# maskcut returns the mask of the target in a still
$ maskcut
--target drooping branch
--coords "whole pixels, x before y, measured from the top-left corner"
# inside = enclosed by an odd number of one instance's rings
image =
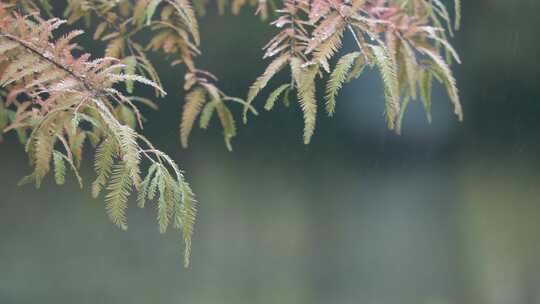
[[[7,98],[30,98],[27,102],[11,103],[15,111],[9,128],[22,132],[31,131],[26,143],[26,150],[34,166],[34,173],[22,179],[22,183],[33,182],[39,187],[42,180],[51,169],[51,160],[55,171],[55,179],[59,185],[63,183],[67,163],[81,182],[78,170],[79,162],[74,161],[75,156],[80,157],[87,138],[96,149],[96,171],[98,176],[92,187],[92,194],[97,197],[103,188],[108,192],[105,198],[107,212],[112,222],[122,229],[127,229],[125,211],[130,193],[134,190],[139,192],[139,200],[158,200],[161,214],[158,218],[161,233],[165,232],[170,221],[175,218],[175,228],[182,230],[185,244],[185,264],[189,263],[195,211],[195,200],[192,192],[174,161],[164,153],[156,149],[148,140],[128,126],[122,124],[111,110],[116,103],[128,102],[128,98],[112,86],[130,80],[150,85],[166,94],[158,85],[140,75],[127,75],[120,72],[123,66],[115,58],[103,58],[90,61],[90,55],[85,54],[77,58],[71,54],[76,45],[70,41],[81,32],[72,32],[57,40],[53,39],[52,31],[64,22],[55,18],[47,21],[36,17],[13,14],[3,14],[0,10],[0,67],[0,85],[13,92]],[[150,181],[159,187],[158,196],[140,192],[149,185],[144,180]],[[154,172],[149,172],[145,178],[141,178],[143,167],[141,156],[146,158]],[[82,127],[80,121],[88,122],[93,128]],[[57,141],[64,152],[57,150]],[[144,143],[148,148],[142,148],[139,142]]]

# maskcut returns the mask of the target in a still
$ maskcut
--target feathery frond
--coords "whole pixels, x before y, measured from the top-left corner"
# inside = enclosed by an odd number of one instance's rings
[[[431,108],[432,82],[432,75],[430,71],[426,69],[422,69],[419,73],[419,77],[418,81],[420,90],[421,99],[428,122],[431,123],[432,119]]]
[[[55,176],[55,181],[57,185],[63,185],[65,182],[66,169],[65,165],[64,160],[59,152],[55,151],[54,151],[53,155],[53,159]]]
[[[118,153],[118,145],[113,137],[108,137],[100,144],[96,150],[95,157],[95,170],[97,174],[97,178],[92,185],[92,197],[97,198],[105,185],[108,179],[112,169],[115,157]]]
[[[294,69],[293,75],[295,75],[295,80],[298,86],[298,96],[300,105],[304,118],[304,144],[309,144],[310,141],[315,129],[317,109],[317,106],[315,90],[315,78],[318,72],[318,65],[310,65],[306,67],[302,67],[302,63],[295,59],[291,64],[293,71]]]
[[[459,30],[460,29],[461,19],[461,0],[454,0],[454,4],[455,20],[454,26],[455,30]]]
[[[389,129],[393,130],[395,126],[395,121],[400,110],[399,95],[399,90],[396,69],[395,65],[385,49],[380,46],[371,46],[374,54],[375,61],[380,71],[384,86],[384,93],[386,101],[385,110]]]
[[[200,116],[200,128],[203,129],[207,129],[213,114],[215,110],[216,104],[213,102],[208,102],[204,107]]]
[[[114,224],[123,230],[127,230],[127,224],[126,213],[128,198],[132,189],[132,183],[129,166],[125,163],[120,163],[113,166],[110,182],[107,188],[109,192],[106,197],[106,207],[109,217]]]
[[[355,59],[362,55],[358,52],[352,52],[340,58],[335,68],[331,74],[326,87],[326,110],[329,116],[333,115],[335,111],[336,99],[338,92],[341,88],[349,76],[349,72],[355,61]]]
[[[269,81],[287,62],[290,58],[289,54],[284,54],[274,59],[273,63],[270,63],[264,72],[254,83],[250,88],[246,102],[249,104],[253,101],[260,91],[265,88]],[[244,123],[248,122],[247,121],[247,114],[249,108],[245,107],[243,117]]]
[[[427,55],[432,59],[433,63],[431,66],[433,72],[436,73],[443,82],[447,90],[453,105],[454,105],[454,112],[458,117],[461,122],[463,119],[463,113],[455,80],[450,69],[444,60],[436,53],[432,50],[427,48],[419,47],[418,49],[423,53]]]
[[[197,202],[192,191],[188,183],[183,183],[181,191],[182,190],[183,195],[182,198],[181,206],[177,215],[178,220],[177,222],[181,228],[183,233],[183,238],[185,245],[184,263],[185,267],[189,267],[190,262],[191,250],[192,237],[194,232],[194,227],[197,214]]]
[[[290,88],[290,84],[283,84],[272,92],[269,96],[264,106],[265,110],[269,111],[274,107],[275,103],[281,95],[284,92],[288,89]]]
[[[183,147],[188,147],[188,139],[192,129],[195,121],[200,112],[203,105],[205,101],[205,92],[203,88],[199,87],[192,91],[186,96],[185,101],[180,127],[181,141]]]

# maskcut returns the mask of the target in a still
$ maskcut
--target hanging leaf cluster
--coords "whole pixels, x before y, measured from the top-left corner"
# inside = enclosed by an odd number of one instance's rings
[[[92,194],[96,197],[104,190],[107,213],[112,222],[123,230],[127,229],[126,211],[129,195],[137,191],[142,200],[149,182],[159,188],[158,194],[148,195],[147,199],[157,199],[160,231],[164,232],[170,220],[174,222],[174,226],[183,231],[183,238],[186,244],[186,265],[189,260],[191,237],[196,211],[194,197],[180,170],[171,158],[157,149],[145,138],[128,125],[121,123],[122,115],[118,109],[131,113],[139,125],[142,119],[134,100],[117,89],[118,85],[131,81],[151,86],[160,94],[166,94],[158,84],[140,75],[124,73],[125,67],[121,60],[111,57],[92,59],[89,54],[73,56],[78,46],[73,41],[82,31],[72,31],[55,40],[52,32],[66,22],[56,18],[45,20],[34,14],[24,16],[7,10],[5,6],[0,6],[0,86],[7,89],[0,104],[0,125],[5,131],[16,130],[34,169],[32,173],[21,180],[21,184],[34,183],[38,188],[47,174],[54,170],[55,183],[64,184],[67,171],[74,174],[82,188],[82,179],[78,174],[84,149],[89,146],[96,150],[95,169],[97,177],[92,186]],[[149,163],[150,169],[143,180],[143,169]]]
[[[401,134],[402,119],[410,100],[422,100],[428,121],[431,121],[431,100],[432,80],[437,79],[445,87],[458,119],[462,120],[463,114],[455,79],[450,68],[454,61],[460,63],[460,58],[447,39],[459,28],[461,1],[455,0],[455,21],[453,22],[448,10],[441,1],[411,0],[352,0],[348,1],[334,0],[285,0],[282,8],[276,11],[281,15],[272,23],[279,31],[264,48],[264,57],[272,60],[263,73],[251,86],[247,98],[248,106],[269,84],[271,79],[282,70],[288,66],[291,82],[276,86],[267,99],[265,109],[270,110],[280,98],[288,100],[288,94],[294,91],[304,117],[304,143],[309,143],[314,132],[318,108],[317,84],[319,79],[326,81],[323,98],[326,112],[330,117],[335,113],[337,96],[343,85],[359,77],[365,67],[379,69],[384,89],[384,112],[389,129]],[[357,49],[350,53],[341,55],[340,51],[346,34],[354,41]],[[243,114],[246,122],[247,107]]]

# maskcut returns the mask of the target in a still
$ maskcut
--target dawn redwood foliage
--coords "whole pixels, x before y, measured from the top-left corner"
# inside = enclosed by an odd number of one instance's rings
[[[444,84],[459,121],[463,116],[457,86],[449,65],[461,60],[448,41],[460,24],[460,0],[454,0],[451,10],[440,0],[219,0],[214,3],[208,0],[68,0],[61,2],[44,0],[0,0],[0,130],[16,132],[35,170],[20,183],[33,183],[38,187],[45,176],[52,170],[56,182],[63,185],[67,171],[71,171],[82,186],[82,181],[78,173],[84,148],[95,149],[94,167],[97,174],[90,191],[95,198],[104,192],[107,213],[113,223],[122,229],[127,229],[126,211],[129,195],[135,191],[139,207],[144,207],[147,201],[156,201],[159,229],[163,234],[170,225],[181,231],[185,246],[185,265],[189,264],[191,241],[196,214],[196,201],[183,173],[170,157],[156,148],[139,132],[144,120],[139,110],[141,106],[156,107],[152,100],[135,96],[135,83],[151,86],[157,99],[165,95],[159,75],[148,57],[149,52],[166,54],[172,69],[181,64],[185,68],[184,81],[185,99],[180,117],[179,135],[182,146],[187,147],[190,134],[198,119],[200,128],[206,129],[214,115],[221,123],[227,149],[232,150],[231,140],[236,134],[236,120],[229,107],[235,104],[244,109],[242,118],[245,124],[249,113],[258,115],[253,103],[266,87],[272,87],[264,104],[264,110],[271,110],[279,100],[288,106],[295,99],[303,114],[304,125],[303,142],[308,145],[314,133],[321,95],[325,111],[330,117],[335,113],[338,93],[343,86],[359,77],[365,68],[378,69],[384,86],[385,116],[389,129],[400,134],[403,116],[410,101],[417,99],[422,102],[428,121],[431,121],[431,94],[433,78]],[[246,99],[229,96],[217,87],[217,79],[212,73],[198,68],[195,59],[201,54],[198,18],[215,4],[221,13],[230,8],[235,14],[244,6],[252,6],[263,20],[273,19],[270,24],[277,30],[264,47],[263,57],[270,63],[248,90]],[[106,43],[105,53],[99,57],[84,53],[74,39],[85,34],[75,26],[86,26],[94,39]],[[340,50],[346,35],[355,43],[355,51],[344,54]],[[283,70],[291,76],[286,83],[273,83],[272,78]],[[52,15],[63,7],[63,16]],[[65,34],[59,35],[54,31],[61,27]],[[317,87],[324,80],[325,86]]]

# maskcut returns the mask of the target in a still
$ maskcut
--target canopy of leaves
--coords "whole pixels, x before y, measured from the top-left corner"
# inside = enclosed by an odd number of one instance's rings
[[[445,87],[459,121],[464,119],[456,83],[450,67],[461,59],[448,40],[459,27],[461,3],[455,0],[453,10],[449,10],[441,0],[217,0],[217,8],[223,14],[228,7],[235,15],[247,4],[255,7],[262,19],[275,18],[270,24],[278,30],[263,48],[264,57],[271,61],[249,89],[246,100],[229,96],[216,86],[217,76],[196,66],[196,58],[202,53],[198,17],[204,15],[210,3],[205,0],[138,0],[134,1],[70,0],[63,2],[63,16],[53,16],[54,8],[60,1],[34,0],[0,0],[0,130],[15,132],[24,145],[34,171],[20,182],[39,185],[52,169],[56,183],[63,184],[69,170],[83,186],[79,171],[84,149],[90,146],[95,150],[95,169],[97,176],[92,185],[92,194],[95,198],[105,191],[106,210],[113,223],[122,229],[127,229],[126,209],[131,192],[138,192],[138,205],[143,207],[149,199],[157,202],[159,230],[164,233],[170,224],[181,230],[185,246],[185,264],[189,262],[191,239],[196,212],[194,196],[181,171],[171,158],[154,147],[137,129],[143,128],[139,104],[157,108],[151,100],[135,96],[136,83],[151,86],[157,98],[165,95],[160,76],[147,54],[155,52],[166,56],[172,68],[181,65],[185,70],[183,86],[185,93],[179,125],[180,144],[187,148],[190,135],[198,118],[200,128],[206,129],[215,113],[222,127],[226,147],[232,151],[231,139],[237,134],[236,120],[230,109],[231,104],[242,105],[244,124],[249,113],[258,114],[252,103],[269,87],[274,87],[267,97],[264,108],[271,111],[280,99],[288,106],[290,93],[294,93],[304,121],[303,143],[308,144],[314,136],[319,104],[319,80],[325,80],[323,99],[327,115],[336,114],[337,97],[344,85],[359,77],[366,67],[379,69],[384,89],[384,111],[389,130],[401,133],[404,113],[411,100],[422,101],[428,121],[431,121],[431,91],[434,78]],[[74,39],[85,33],[73,27],[75,23],[86,25],[93,33],[92,38],[106,44],[102,59],[82,52]],[[340,52],[346,36],[355,42],[357,49],[347,54]],[[284,70],[291,76],[286,83],[274,84],[272,80]],[[59,37],[53,32],[65,23],[72,30]],[[148,33],[149,40],[141,39],[140,33]]]

